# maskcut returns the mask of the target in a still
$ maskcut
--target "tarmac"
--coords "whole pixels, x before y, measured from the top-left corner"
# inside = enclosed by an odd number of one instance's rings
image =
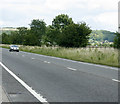
[[[3,102],[9,102],[9,100],[3,88],[2,87],[1,85],[0,87],[0,104]]]
[[[9,100],[2,85],[2,69],[1,71],[2,67],[0,67],[0,104],[3,102],[9,102]]]

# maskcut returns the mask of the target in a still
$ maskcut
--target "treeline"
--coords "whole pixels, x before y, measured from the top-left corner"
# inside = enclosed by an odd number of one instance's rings
[[[113,33],[111,33],[108,31],[92,31],[88,25],[84,22],[82,22],[75,24],[71,17],[70,19],[69,16],[65,14],[62,14],[55,17],[52,22],[52,25],[46,26],[46,23],[42,20],[37,19],[33,19],[29,25],[30,25],[30,27],[29,29],[25,27],[18,27],[16,31],[12,31],[9,33],[10,32],[3,33],[0,36],[1,39],[2,37],[1,43],[4,44],[15,44],[24,45],[39,46],[43,45],[50,46],[56,46],[56,45],[64,47],[85,47],[89,44],[90,45],[88,41],[89,41],[89,37],[91,40],[91,38],[95,40],[98,39],[97,41],[106,40],[114,41],[114,47],[119,48],[120,46],[120,35],[117,31],[113,37]],[[99,34],[96,33],[100,32],[99,33]],[[107,35],[102,35],[105,34]]]
[[[116,32],[115,35],[114,42],[114,46],[115,48],[119,48],[120,50],[120,33],[118,32]]]
[[[55,17],[52,22],[52,25],[46,26],[46,24],[43,20],[35,19],[31,21],[30,25],[30,29],[29,29],[25,27],[21,27],[17,28],[17,31],[12,31],[12,32],[8,34],[6,33],[2,33],[2,43],[5,44],[12,44],[29,45],[36,46],[47,45],[45,46],[54,45],[58,45],[64,47],[84,47],[88,44],[89,36],[92,31],[88,25],[84,22],[77,23],[77,24],[73,22],[72,18],[69,18],[69,16],[64,14],[62,14]]]

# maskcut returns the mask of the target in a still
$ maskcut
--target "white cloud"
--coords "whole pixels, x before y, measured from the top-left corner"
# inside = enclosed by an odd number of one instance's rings
[[[43,7],[43,6],[49,9],[60,10],[64,10],[70,8],[74,8],[78,7],[79,8],[94,9],[100,8],[103,9],[112,10],[116,10],[117,6],[117,4],[119,0],[1,0],[0,7],[0,8],[4,8],[4,10],[6,6],[7,7],[9,8],[9,6],[12,7],[12,6],[14,7],[18,6],[18,9],[20,5],[23,6],[23,5],[27,5],[26,7],[27,9],[28,5],[30,5],[32,9],[33,8],[38,8],[39,5],[39,7]],[[23,9],[22,7],[21,9]]]
[[[118,22],[118,12],[110,12],[106,13],[103,13],[99,15],[94,18],[95,20],[105,24],[111,24],[109,25],[116,24],[117,26]]]
[[[20,11],[35,10],[40,11],[47,12],[47,9],[49,12],[50,8],[52,12],[53,10],[55,11],[64,10],[77,8],[89,10],[103,9],[104,10],[117,10],[118,1],[120,0],[1,0],[0,6],[0,10],[4,9],[8,9],[8,8],[12,9],[13,8]]]
[[[87,21],[91,24],[94,29],[96,28],[103,29],[107,29],[113,31],[117,31],[118,27],[118,12],[105,12],[103,13],[102,13],[98,15],[91,15],[84,18],[82,19],[85,21]]]
[[[92,25],[98,22],[98,23],[108,26],[112,25],[113,26],[117,26],[117,20],[118,22],[117,16],[118,1],[120,0],[0,0],[0,15],[3,14],[0,17],[0,21],[3,21],[2,24],[6,23],[5,26],[13,24],[13,26],[16,25],[26,25],[30,23],[30,20],[35,19],[33,18],[45,19],[46,22],[47,20],[47,24],[51,22],[54,17],[55,16],[61,13],[66,13],[71,15],[72,17],[74,21],[77,18],[78,23],[80,20],[78,20],[80,18],[87,17],[82,20],[92,21],[90,25]],[[111,27],[111,29],[114,29],[114,27]],[[16,23],[17,19],[19,21]],[[29,23],[26,23],[26,21],[28,22],[29,20]],[[69,10],[69,13],[68,12]]]
[[[117,9],[118,1],[120,0],[89,0],[88,6],[89,5],[91,7],[93,6],[91,5],[96,5],[96,8],[99,8],[107,10],[116,10]]]
[[[5,23],[2,21],[0,21],[0,25],[3,25]]]
[[[47,6],[52,9],[57,9],[64,10],[70,7],[75,8],[76,7],[80,8],[93,9],[98,9],[99,8],[109,10],[116,10],[117,9],[118,1],[120,0],[46,0],[46,6]]]

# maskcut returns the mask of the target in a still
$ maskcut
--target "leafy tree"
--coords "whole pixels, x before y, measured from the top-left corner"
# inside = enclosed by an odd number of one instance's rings
[[[88,44],[89,34],[90,34],[92,30],[87,26],[85,22],[81,22],[83,23],[76,24],[72,24],[64,28],[66,29],[63,29],[63,33],[60,35],[58,44],[61,46],[66,47],[84,47]]]
[[[2,44],[10,44],[11,43],[10,38],[10,36],[8,34],[4,33],[2,33]]]
[[[60,35],[60,31],[52,26],[48,26],[46,32],[47,41],[52,45],[53,45],[57,44],[59,35]]]
[[[65,14],[62,14],[57,16],[53,19],[52,24],[52,26],[49,26],[47,29],[46,34],[48,38],[50,43],[53,45],[58,44],[59,40],[60,34],[62,34],[63,29],[69,25],[74,23],[72,20],[72,18],[69,18],[69,16]]]
[[[61,30],[66,26],[71,25],[69,24],[73,24],[72,18],[69,18],[69,16],[64,14],[62,14],[57,16],[53,19],[52,24],[52,26],[57,29]]]
[[[37,41],[36,45],[41,45],[41,41],[42,35],[45,35],[46,27],[46,23],[42,20],[37,19],[35,20],[36,19],[32,20],[32,23],[30,25],[31,30],[30,33],[34,35],[36,37]]]
[[[9,34],[12,42],[10,43],[15,44],[20,44],[20,39],[18,31],[11,31],[11,33]]]
[[[30,30],[28,30],[26,35],[24,37],[24,45],[29,45],[34,46],[38,44],[38,40],[36,36],[30,32],[32,31]]]
[[[17,28],[18,30],[19,40],[19,44],[22,44],[23,46],[25,39],[26,34],[27,36],[28,31],[26,27],[21,27]]]
[[[116,35],[114,39],[114,47],[119,48],[120,48],[120,33],[116,32],[115,35]]]

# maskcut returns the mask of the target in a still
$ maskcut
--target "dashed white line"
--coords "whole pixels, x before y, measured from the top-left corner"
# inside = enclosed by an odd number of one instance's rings
[[[36,58],[30,58],[34,60]]]
[[[51,62],[43,61],[46,63],[50,63]]]
[[[46,63],[47,63],[47,61],[43,61]]]
[[[0,65],[10,74],[20,83],[31,93],[34,97],[38,99],[38,101],[42,102],[44,104],[49,104],[45,98],[42,98],[44,97],[40,94],[39,94],[25,83],[25,82],[18,77],[11,71],[1,62],[0,61]]]
[[[69,69],[73,71],[77,71],[78,70],[73,68],[67,67]]]
[[[34,55],[39,56],[50,58],[62,60],[70,62],[84,64],[93,66],[100,67],[108,69],[110,69],[118,71],[118,68],[114,67],[107,66],[103,65],[99,65],[85,62],[81,62],[67,59],[55,57],[51,56],[47,56],[38,54],[36,54],[25,52],[22,51],[23,53],[30,54]]]
[[[111,79],[116,82],[120,82],[120,81],[116,79]]]
[[[22,55],[22,57],[25,57],[25,55]]]

